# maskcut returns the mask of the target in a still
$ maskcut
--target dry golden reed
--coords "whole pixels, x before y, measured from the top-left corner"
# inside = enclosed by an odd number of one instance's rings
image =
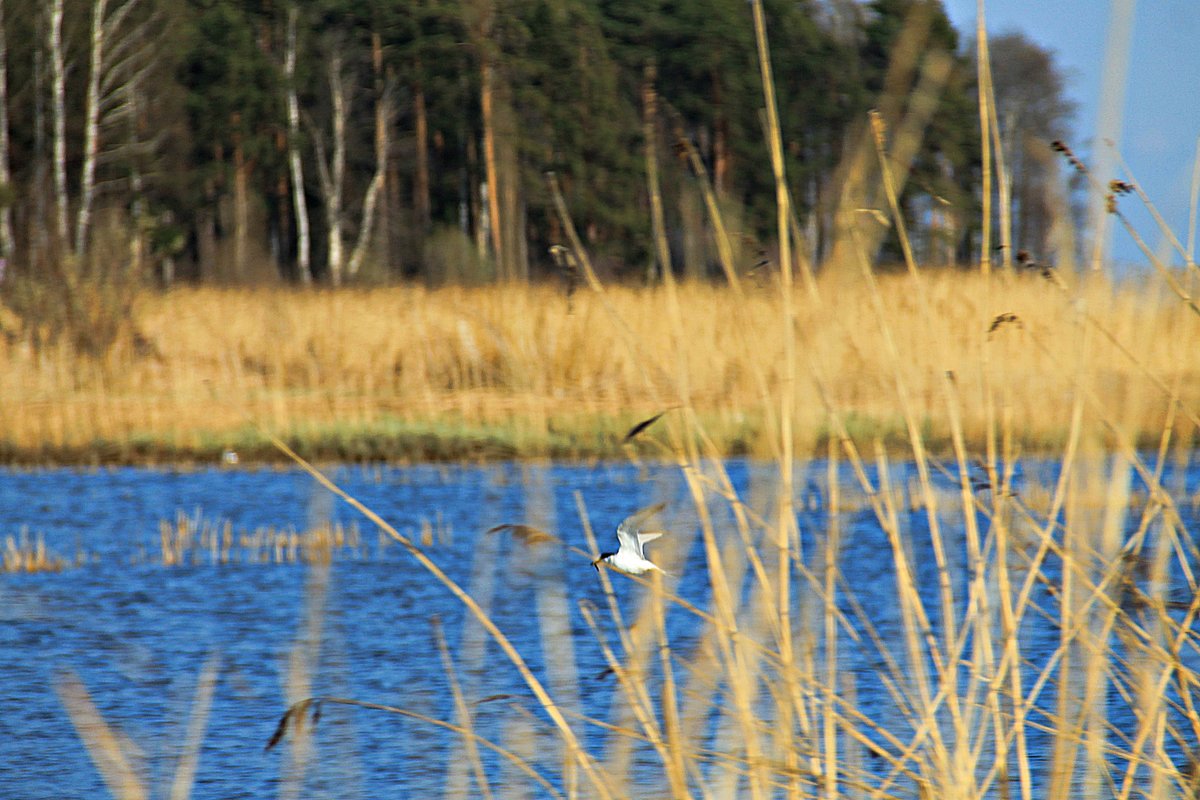
[[[665,311],[668,289],[609,287],[602,296],[579,292],[570,303],[549,285],[433,289],[411,286],[365,291],[307,292],[278,289],[182,289],[138,298],[135,323],[146,341],[115,351],[105,363],[78,357],[62,347],[36,351],[21,341],[0,342],[0,448],[7,459],[141,460],[191,456],[216,459],[224,449],[254,448],[254,424],[293,437],[326,440],[325,454],[356,456],[350,442],[397,432],[428,432],[422,453],[386,450],[367,455],[397,459],[439,455],[437,441],[483,430],[504,431],[509,442],[500,455],[586,455],[619,453],[621,435],[641,418],[685,402],[706,420],[709,432],[725,449],[768,455],[777,442],[762,422],[788,375],[779,321],[783,311],[778,286],[745,287],[738,299],[728,288],[693,283],[676,286],[681,330],[673,333]],[[987,391],[983,362],[1003,403],[1023,423],[1018,435],[1027,447],[1042,449],[1060,444],[1068,427],[1070,402],[1081,377],[1109,399],[1138,400],[1139,414],[1124,423],[1146,434],[1160,429],[1172,390],[1187,408],[1200,406],[1200,381],[1189,366],[1200,349],[1200,319],[1153,287],[1093,283],[1068,293],[1035,275],[983,277],[950,271],[928,274],[919,293],[904,275],[878,279],[896,355],[890,354],[865,285],[838,272],[821,277],[819,296],[794,292],[797,361],[793,437],[803,453],[829,433],[819,385],[846,416],[851,434],[904,440],[904,427],[893,401],[896,365],[931,442],[945,442],[949,432],[940,412],[942,376],[952,371],[965,398],[980,399]],[[964,435],[978,443],[987,425],[982,402],[964,408]],[[682,398],[675,377],[686,369],[688,397]]]
[[[28,529],[23,527],[16,537],[10,535],[5,537],[3,549],[0,553],[0,573],[25,573],[58,572],[73,564],[66,559],[47,548],[44,534],[39,532],[31,538]],[[81,554],[77,554],[75,564],[83,561],[85,557]]]
[[[187,564],[220,565],[234,563],[329,563],[336,558],[365,558],[370,556],[357,524],[325,523],[304,531],[292,528],[260,527],[252,531],[235,529],[230,520],[214,521],[206,519],[198,511],[190,515],[178,512],[174,521],[160,520],[158,532],[159,562],[164,566],[181,566]]]

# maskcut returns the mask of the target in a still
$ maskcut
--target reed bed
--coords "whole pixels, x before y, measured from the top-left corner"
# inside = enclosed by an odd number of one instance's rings
[[[17,536],[7,535],[5,539],[3,551],[0,555],[0,573],[27,573],[58,572],[69,567],[77,566],[85,561],[87,557],[82,551],[77,552],[73,560],[69,560],[48,549],[45,540],[45,535],[40,532],[32,536],[27,527],[22,527]]]
[[[168,567],[191,565],[224,565],[233,563],[282,564],[287,563],[326,564],[338,558],[370,559],[370,550],[355,523],[345,526],[339,523],[325,524],[300,532],[292,528],[259,527],[253,530],[236,530],[230,520],[219,521],[207,520],[198,510],[189,515],[180,511],[174,520],[160,520],[158,532],[158,563]]]
[[[548,284],[432,289],[415,286],[336,292],[271,289],[182,289],[139,297],[135,322],[145,341],[118,349],[102,362],[77,357],[62,346],[35,350],[21,341],[0,341],[0,454],[8,461],[130,462],[197,459],[217,462],[229,449],[249,460],[277,457],[255,426],[279,432],[312,457],[416,461],[440,457],[587,456],[620,454],[621,435],[638,419],[681,402],[673,377],[683,364],[688,372],[688,404],[725,451],[771,456],[780,443],[767,424],[765,408],[789,378],[778,321],[783,310],[778,286],[749,287],[737,295],[730,288],[694,283],[677,287],[678,331],[667,320],[668,288],[613,287],[568,299]],[[895,379],[904,381],[928,441],[947,449],[950,432],[939,406],[943,376],[952,371],[963,396],[982,399],[993,389],[1023,424],[1014,433],[1025,447],[1046,452],[1066,440],[1075,376],[1087,373],[1095,390],[1138,412],[1127,424],[1144,437],[1154,437],[1168,413],[1157,384],[1172,387],[1180,401],[1194,407],[1200,399],[1200,375],[1191,356],[1200,346],[1198,318],[1153,285],[1114,286],[1098,279],[1069,293],[1035,275],[985,277],[961,271],[930,274],[917,293],[903,276],[881,277],[877,288],[888,308],[889,349],[862,281],[831,273],[819,281],[820,300],[798,290],[792,298],[799,366],[794,387],[794,447],[814,453],[831,433],[816,376],[842,412],[850,432],[902,445],[908,435],[892,396]],[[984,403],[964,407],[962,426],[967,442],[982,443],[989,422]]]

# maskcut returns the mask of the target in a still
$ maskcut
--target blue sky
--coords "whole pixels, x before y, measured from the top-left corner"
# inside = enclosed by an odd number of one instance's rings
[[[1200,127],[1200,0],[1115,0],[1132,4],[1134,11],[1119,150],[1134,175],[1179,238],[1186,245],[1191,177]],[[1113,3],[1108,0],[986,0],[985,13],[989,34],[1017,31],[1055,53],[1068,78],[1069,95],[1078,104],[1072,144],[1081,155],[1093,154]],[[1122,198],[1122,206],[1150,247],[1162,252],[1162,238],[1151,217],[1134,198]],[[977,0],[943,0],[948,15],[967,40],[974,37]],[[1128,234],[1118,229],[1112,238],[1112,259],[1122,263],[1147,263]]]

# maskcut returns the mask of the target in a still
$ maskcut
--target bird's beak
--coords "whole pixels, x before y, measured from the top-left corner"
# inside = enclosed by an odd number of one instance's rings
[[[598,572],[599,569],[598,564],[603,560],[602,558],[598,558],[598,559],[592,561],[591,564]]]

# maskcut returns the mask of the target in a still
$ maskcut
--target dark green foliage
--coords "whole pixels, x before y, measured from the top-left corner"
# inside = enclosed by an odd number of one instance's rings
[[[315,271],[320,279],[328,236],[317,175],[316,145],[331,149],[332,115],[328,65],[337,52],[349,87],[343,235],[349,247],[358,233],[366,190],[375,172],[375,109],[385,96],[394,105],[387,170],[374,242],[386,235],[386,259],[372,275],[385,278],[425,275],[440,260],[427,243],[452,238],[481,249],[476,263],[490,270],[482,186],[486,179],[481,70],[485,62],[495,67],[496,138],[516,190],[504,214],[518,212],[522,254],[532,276],[554,270],[547,250],[563,238],[542,175],[555,171],[585,244],[610,275],[644,276],[651,243],[641,105],[644,77],[652,66],[659,105],[658,155],[669,239],[697,223],[696,180],[674,146],[677,131],[695,145],[739,241],[764,247],[775,237],[774,186],[763,128],[763,96],[750,8],[744,0],[300,0],[139,0],[142,18],[159,21],[140,35],[158,37],[157,70],[141,89],[136,127],[145,146],[103,161],[98,208],[142,215],[149,259],[179,258],[179,276],[244,277],[200,263],[226,258],[235,223],[231,205],[240,185],[252,228],[245,237],[273,259],[272,272],[292,276],[297,228],[291,188],[283,63],[287,14],[294,4],[300,17],[295,82],[302,116],[300,138]],[[901,199],[915,229],[932,202],[947,204],[963,220],[975,220],[979,208],[978,117],[973,65],[938,0],[877,0],[843,4],[814,0],[766,0],[766,12],[787,169],[798,218],[824,234],[839,193],[837,167],[865,124],[867,110],[880,104],[898,38],[917,12],[927,15],[923,54],[943,50],[955,64]],[[46,178],[50,156],[44,3],[8,0],[10,109],[18,249],[31,261],[50,212]],[[68,190],[77,190],[91,0],[66,0]],[[1050,129],[1063,120],[1061,95],[1035,113]],[[916,63],[903,90],[911,91],[922,66]],[[106,130],[105,146],[124,132]]]
[[[635,249],[643,246],[648,235],[648,221],[638,201],[642,188],[638,114],[629,97],[620,91],[618,66],[610,56],[595,9],[584,3],[536,1],[525,3],[526,31],[539,31],[507,60],[526,167],[525,184],[534,199],[531,210],[535,230],[550,229],[553,209],[544,188],[543,173],[552,169],[564,180],[566,197],[573,213],[591,226],[590,244],[611,250],[616,242]],[[554,242],[539,239],[542,254]]]
[[[220,0],[193,0],[194,16],[187,35],[186,53],[179,67],[178,81],[187,92],[186,109],[199,163],[205,163],[214,153],[227,154],[240,142],[249,158],[263,158],[272,150],[271,133],[281,119],[280,73],[263,48],[260,37],[269,20],[254,10],[255,4]]]
[[[918,228],[926,210],[936,204],[952,208],[967,226],[974,226],[980,204],[977,197],[980,169],[979,114],[974,61],[960,52],[958,35],[939,0],[872,0],[867,6],[860,56],[864,86],[872,100],[887,110],[889,101],[897,103],[899,111],[906,97],[893,98],[888,92],[907,92],[916,85],[929,53],[938,52],[952,56],[952,66],[949,78],[940,93],[937,108],[927,128],[900,201],[908,220]],[[918,55],[911,65],[911,79],[896,86],[887,85],[887,75],[898,42],[910,26],[917,29]],[[884,244],[883,260],[898,262],[902,257],[898,240],[893,232]],[[959,247],[969,240],[970,227],[960,230]],[[961,253],[964,261],[970,259],[970,252]]]

